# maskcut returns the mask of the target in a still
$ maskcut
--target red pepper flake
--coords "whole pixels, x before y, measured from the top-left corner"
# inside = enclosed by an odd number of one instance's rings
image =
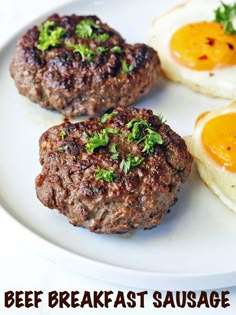
[[[215,39],[213,38],[207,37],[206,40],[207,40],[206,44],[210,46],[214,46],[215,42]]]
[[[228,46],[230,50],[234,50],[234,48],[233,44],[229,43],[227,43]]]
[[[230,151],[231,149],[230,145],[229,147],[228,145],[227,150]]]
[[[207,55],[203,55],[197,58],[200,60],[207,60],[208,59]]]

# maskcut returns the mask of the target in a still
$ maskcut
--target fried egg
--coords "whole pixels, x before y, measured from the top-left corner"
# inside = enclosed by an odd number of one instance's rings
[[[223,27],[219,22],[214,22],[215,16],[215,10],[222,6],[221,1],[217,0],[191,0],[178,6],[154,20],[151,29],[149,39],[149,45],[159,52],[163,73],[170,79],[185,84],[198,92],[206,94],[210,96],[233,99],[236,98],[236,35],[228,34],[224,33]],[[231,4],[234,2],[225,0],[224,3]]]
[[[202,179],[211,190],[231,209],[236,212],[236,101],[233,101],[232,103],[224,107],[201,114],[196,121],[192,136],[187,138],[186,142],[189,150],[196,162],[199,173]]]

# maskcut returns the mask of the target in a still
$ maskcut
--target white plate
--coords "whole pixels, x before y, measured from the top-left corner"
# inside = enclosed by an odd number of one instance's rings
[[[0,83],[1,95],[0,118],[0,177],[1,181],[0,194],[0,201],[9,215],[17,220],[12,220],[15,229],[21,229],[26,236],[34,240],[35,248],[42,248],[48,256],[64,263],[75,270],[97,278],[125,285],[155,289],[202,289],[236,285],[236,254],[235,250],[236,228],[236,215],[225,207],[200,181],[195,168],[191,176],[179,194],[179,200],[160,226],[150,231],[139,231],[126,235],[97,235],[81,228],[74,227],[68,223],[66,218],[57,212],[45,208],[36,198],[34,186],[34,178],[40,171],[38,152],[38,138],[48,127],[62,122],[62,118],[59,114],[41,109],[38,105],[32,103],[24,97],[19,95],[9,74],[9,66],[14,47],[19,36],[25,32],[25,28],[5,45],[0,56]],[[59,14],[95,14],[121,32],[128,42],[146,42],[149,28],[154,17],[180,1],[161,1],[151,0],[141,1],[131,0],[113,1],[85,0],[69,4],[56,10]],[[225,104],[226,101],[213,99],[197,94],[180,85],[161,80],[153,93],[141,101],[135,106],[150,108],[156,113],[162,113],[172,128],[182,135],[191,134],[195,118],[203,111]]]

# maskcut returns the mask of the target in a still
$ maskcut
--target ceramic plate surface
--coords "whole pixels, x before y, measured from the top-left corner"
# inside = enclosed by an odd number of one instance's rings
[[[55,112],[46,111],[19,94],[9,74],[9,65],[16,42],[29,26],[17,33],[2,49],[0,56],[0,85],[1,95],[0,118],[0,202],[15,224],[28,238],[35,238],[35,247],[40,246],[50,258],[66,263],[77,272],[82,272],[97,278],[125,285],[155,289],[200,289],[236,285],[236,253],[235,249],[236,229],[236,215],[222,204],[213,193],[206,188],[199,178],[195,166],[189,179],[178,195],[179,201],[165,218],[162,224],[155,229],[119,235],[98,235],[81,228],[72,227],[64,216],[43,206],[36,198],[34,183],[35,178],[40,171],[38,149],[38,138],[48,128],[63,121],[63,117]],[[144,1],[126,0],[115,1],[103,0],[86,0],[70,3],[53,11],[62,14],[95,14],[119,31],[128,42],[147,42],[148,34],[152,21],[155,17],[180,1],[164,1],[148,0]],[[162,79],[153,92],[135,105],[139,108],[150,108],[157,114],[162,113],[171,127],[182,136],[192,134],[195,119],[201,112],[224,105],[228,101],[210,98],[193,92],[185,87]],[[37,25],[45,16],[33,22]]]

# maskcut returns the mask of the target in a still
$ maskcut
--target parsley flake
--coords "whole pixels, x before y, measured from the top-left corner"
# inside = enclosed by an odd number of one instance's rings
[[[123,53],[123,49],[119,46],[115,46],[111,48],[111,50],[112,52],[120,54]]]
[[[101,54],[105,53],[108,49],[104,47],[100,46],[98,47],[97,48],[97,53]]]
[[[55,27],[56,24],[54,21],[47,21],[42,25],[41,25],[39,29],[40,31],[37,48],[44,52],[46,50],[50,47],[55,47],[61,44],[61,39],[65,33],[65,31],[62,27]],[[56,28],[52,29],[54,27]]]
[[[129,130],[130,129],[134,127],[138,124],[139,125],[143,125],[148,127],[149,125],[147,121],[145,120],[140,120],[137,118],[133,118],[130,122],[126,124],[126,126]]]
[[[158,114],[157,117],[160,119],[161,123],[166,123],[167,121],[162,114]]]
[[[153,153],[154,151],[154,146],[157,144],[163,144],[164,142],[160,134],[154,130],[153,130],[149,124],[146,120],[140,120],[136,118],[133,118],[126,126],[130,131],[127,138],[129,142],[134,141],[138,142],[136,143],[138,144],[142,142],[144,143],[144,147],[142,151],[142,152]]]
[[[61,152],[66,152],[68,148],[68,145],[64,145],[66,146],[60,147],[59,146],[58,151]]]
[[[101,122],[101,124],[105,124],[109,118],[113,117],[117,115],[117,113],[113,112],[111,113],[105,113],[101,118],[100,124]]]
[[[120,164],[120,169],[124,171],[124,172],[126,175],[129,171],[138,166],[144,161],[144,158],[142,157],[134,156],[133,154],[129,153],[126,159],[122,159],[121,163]]]
[[[140,141],[142,138],[141,139],[142,134],[141,131],[141,127],[149,127],[149,125],[147,121],[145,120],[140,120],[136,118],[134,118],[125,126],[129,129],[131,129],[131,131],[128,136],[127,138],[129,142],[136,140],[136,141]]]
[[[110,36],[106,33],[103,33],[101,34],[93,36],[96,37],[94,38],[99,40],[102,41],[106,41],[109,37]]]
[[[85,61],[86,58],[90,63],[92,61],[95,54],[96,53],[87,46],[83,44],[75,44],[71,42],[67,41],[66,40],[65,44],[67,47],[75,49],[72,51],[79,53],[81,55],[82,61]]]
[[[97,180],[101,179],[106,181],[108,182],[112,182],[117,176],[114,172],[114,170],[113,169],[109,170],[101,169],[102,168],[97,168],[95,172],[95,177]]]
[[[59,133],[59,135],[62,139],[63,141],[67,135],[67,134],[64,130],[60,130],[62,131]]]
[[[95,22],[93,19],[89,18],[90,19],[81,20],[79,24],[76,25],[76,34],[83,38],[91,38],[91,37],[93,33],[93,27],[99,28],[99,27]]]
[[[117,150],[117,146],[118,145],[114,144],[110,147],[110,153],[113,153],[111,157],[112,160],[117,160],[119,156],[119,152]]]
[[[97,39],[101,41],[106,41],[109,37],[110,36],[106,33],[97,34],[94,32],[94,28],[100,29],[100,27],[93,19],[89,18],[90,19],[85,19],[80,21],[76,26],[76,34],[80,36],[81,38],[86,39],[90,38]]]
[[[106,132],[109,133],[117,135],[120,134],[120,129],[118,128],[111,128],[109,127],[104,130],[108,131]]]
[[[156,144],[160,144],[160,145],[164,143],[164,142],[160,134],[157,132],[149,128],[146,129],[146,130],[148,134],[145,136],[144,141],[144,147],[142,151],[142,152],[153,153],[154,151],[154,147]]]
[[[89,138],[89,139],[85,147],[88,152],[93,152],[94,150],[95,149],[102,146],[106,146],[108,144],[109,140],[109,138],[106,130],[104,128],[101,133],[94,132],[93,136]]]
[[[219,22],[223,27],[225,33],[230,34],[236,35],[236,30],[233,24],[234,24],[233,21],[235,20],[236,16],[236,3],[235,3],[231,5],[230,4],[228,5],[222,2],[220,7],[218,7],[215,11],[215,22]]]
[[[130,66],[126,61],[122,61],[122,69],[125,74],[127,74],[134,70],[134,65],[131,64]]]

